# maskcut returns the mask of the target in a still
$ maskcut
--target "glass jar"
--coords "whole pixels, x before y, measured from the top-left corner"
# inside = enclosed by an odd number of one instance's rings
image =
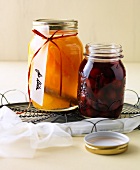
[[[83,48],[82,44],[77,35],[78,33],[78,21],[74,20],[57,20],[41,19],[33,21],[33,30],[34,34],[29,44],[28,53],[28,62],[29,68],[28,79],[28,83],[29,99],[30,97],[35,108],[46,110],[62,110],[71,107],[77,106],[77,94],[78,76],[78,72],[79,66],[83,58]]]
[[[86,117],[97,117],[114,118],[118,118],[122,110],[124,100],[124,96],[126,73],[124,66],[121,60],[121,58],[123,58],[121,45],[113,44],[87,44],[85,48],[86,48],[85,58],[84,59],[81,63],[79,70],[78,91],[78,101],[81,114]]]

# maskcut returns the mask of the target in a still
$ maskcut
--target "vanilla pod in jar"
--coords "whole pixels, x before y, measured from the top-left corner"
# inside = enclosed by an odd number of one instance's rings
[[[79,69],[78,88],[78,93],[77,93],[79,108],[82,115],[86,117],[97,117],[114,118],[118,118],[121,113],[123,105],[124,99],[124,95],[126,76],[126,72],[123,64],[121,60],[123,58],[121,45],[113,44],[87,44],[86,47],[85,57],[81,64]]]
[[[78,20],[48,19],[39,19],[33,21],[33,37],[29,43],[28,54],[28,63],[29,67],[28,78],[28,89],[29,97],[34,107],[38,109],[56,111],[61,111],[65,109],[70,108],[77,107],[77,96],[78,72],[79,66],[83,58],[83,47],[81,42],[78,36]]]

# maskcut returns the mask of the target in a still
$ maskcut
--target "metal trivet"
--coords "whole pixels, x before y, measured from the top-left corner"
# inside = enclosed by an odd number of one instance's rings
[[[27,122],[31,122],[37,124],[35,123],[44,122],[52,122],[63,123],[77,121],[79,121],[85,119],[81,116],[79,111],[78,108],[75,108],[74,110],[59,112],[52,112],[41,110],[36,109],[33,105],[32,106],[31,104],[29,109],[26,108],[29,106],[29,103],[27,102],[23,103],[21,103],[7,104],[5,105],[7,106],[12,110],[17,113],[21,112],[21,114],[18,114],[22,121]]]
[[[140,107],[139,109],[138,105],[133,105],[128,103],[124,103],[122,111],[120,118],[130,117],[135,115],[140,114]]]
[[[81,116],[78,108],[75,109],[70,111],[60,112],[51,112],[40,110],[37,109],[33,107],[33,105],[32,104],[28,110],[26,110],[29,104],[30,103],[26,102],[24,103],[19,103],[9,104],[5,105],[7,106],[12,110],[17,113],[19,112],[23,112],[18,116],[23,120],[21,121],[27,122],[31,122],[37,124],[35,123],[44,122],[51,122],[64,123],[68,122],[79,121],[84,119],[85,118]],[[121,114],[119,118],[131,117],[132,116],[138,114],[140,114],[140,109],[136,106],[130,105],[132,104],[124,103],[123,109]]]

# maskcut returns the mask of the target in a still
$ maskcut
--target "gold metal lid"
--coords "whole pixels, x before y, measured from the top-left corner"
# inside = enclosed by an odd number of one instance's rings
[[[116,132],[100,131],[101,132],[96,132],[86,135],[84,139],[85,143],[85,146],[87,150],[93,153],[98,154],[110,155],[113,154],[118,154],[126,151],[128,147],[129,139],[126,135]]]
[[[73,20],[72,18],[72,20],[64,19],[38,19],[33,21],[33,26],[41,26],[48,25],[50,30],[77,30],[78,28],[78,22],[77,20]]]

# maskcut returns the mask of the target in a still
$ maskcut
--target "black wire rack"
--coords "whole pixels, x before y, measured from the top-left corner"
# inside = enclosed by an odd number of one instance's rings
[[[25,103],[19,103],[7,104],[3,106],[7,106],[17,114],[18,114],[22,121],[27,122],[31,122],[37,124],[35,123],[44,122],[52,122],[63,123],[68,122],[79,121],[84,119],[80,114],[78,107],[72,110],[68,111],[59,112],[55,112],[40,110],[37,109],[31,104],[29,108],[28,109],[29,103],[27,102],[23,102]]]
[[[18,103],[8,104],[4,105],[7,106],[16,113],[17,113],[24,123],[25,122],[31,122],[37,124],[35,123],[44,122],[51,122],[64,123],[68,122],[79,121],[85,119],[84,117],[80,115],[80,111],[79,111],[78,107],[74,109],[69,111],[57,112],[52,112],[41,110],[36,109],[33,105],[29,105],[31,106],[28,108],[29,104],[28,102],[24,102],[22,103]],[[140,109],[135,105],[136,106],[126,103],[124,103],[123,107],[122,112],[119,118],[123,118],[130,117],[135,115],[140,114]],[[1,107],[3,106],[2,104]]]
[[[1,97],[1,103],[0,107],[5,106],[7,106],[17,114],[19,115],[23,122],[31,122],[37,124],[35,123],[44,122],[51,122],[62,123],[78,121],[85,119],[80,113],[78,106],[73,109],[70,110],[70,109],[60,112],[47,111],[41,110],[36,109],[31,103],[29,108],[29,102],[27,102],[10,103],[8,99],[9,99],[7,95],[9,94],[10,96],[13,95],[15,96],[15,93],[19,92],[18,93],[18,95],[23,95],[25,99],[25,101],[27,101],[27,96],[23,92],[16,89],[11,89],[13,90],[9,90],[2,94],[3,93],[0,93]],[[135,94],[135,98],[137,99],[135,104],[124,103],[122,111],[119,118],[133,117],[135,114],[135,116],[139,114],[140,117],[140,109],[139,107],[140,103],[140,99],[138,95],[135,91],[131,90],[128,89],[128,92],[133,92],[131,93]],[[5,105],[3,101],[7,102],[6,103]],[[10,94],[13,93],[14,93],[14,94]],[[139,128],[140,130],[140,125]]]

